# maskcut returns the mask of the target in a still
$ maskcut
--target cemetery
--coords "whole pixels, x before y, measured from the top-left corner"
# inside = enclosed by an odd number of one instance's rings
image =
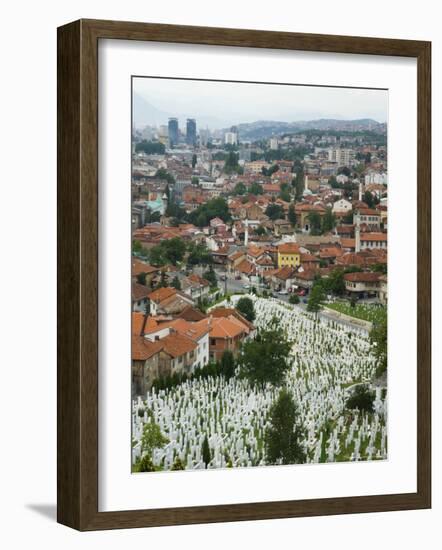
[[[367,331],[360,327],[344,325],[273,298],[265,298],[249,295],[253,301],[256,317],[254,323],[258,330],[265,328],[272,319],[281,327],[292,344],[289,357],[290,367],[284,384],[297,406],[297,421],[303,435],[301,442],[307,463],[319,463],[345,461],[385,460],[387,456],[387,389],[374,384],[376,361]],[[266,466],[265,434],[269,424],[269,413],[279,393],[279,388],[268,384],[264,387],[253,386],[247,379],[235,375],[229,378],[216,376],[188,380],[171,388],[159,390],[154,387],[145,395],[132,401],[132,455],[134,471],[147,471]],[[371,410],[348,409],[347,401],[357,387],[363,385],[372,392],[374,398]],[[232,296],[227,306],[235,305],[240,296]],[[140,468],[141,459],[149,466]]]

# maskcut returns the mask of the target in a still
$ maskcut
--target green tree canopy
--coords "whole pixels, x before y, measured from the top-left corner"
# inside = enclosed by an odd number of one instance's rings
[[[143,152],[147,154],[165,154],[165,147],[164,143],[153,141],[144,140],[138,143],[137,143],[135,148],[136,152]]]
[[[233,191],[233,194],[238,195],[244,195],[247,191],[247,189],[244,183],[242,182],[240,182],[236,184]]]
[[[255,316],[254,305],[252,299],[247,297],[241,297],[237,303],[236,308],[249,322],[253,322],[255,320]]]
[[[322,220],[322,231],[326,233],[332,231],[336,225],[336,217],[334,213],[333,212],[331,207],[328,207]]]
[[[351,395],[346,402],[346,408],[351,410],[356,409],[360,411],[369,412],[369,413],[373,412],[373,404],[375,396],[374,392],[370,391],[367,385],[361,384],[355,387]]]
[[[256,339],[245,342],[238,357],[238,362],[240,369],[240,376],[247,378],[251,383],[263,386],[268,382],[275,385],[281,384],[284,380],[286,373],[290,367],[290,362],[289,355],[292,345],[278,324],[275,318],[269,323],[268,328],[258,331]]]
[[[213,289],[217,288],[217,278],[212,265],[210,265],[209,270],[204,273],[203,276],[210,284],[211,288]]]
[[[162,180],[166,180],[167,182],[171,184],[175,183],[175,179],[166,169],[162,168],[158,169],[155,175],[158,178]]]
[[[229,151],[229,153],[227,154],[223,170],[227,174],[235,173],[239,173],[241,171],[238,163],[239,157],[239,155],[233,151]]]
[[[152,421],[151,421],[144,424],[143,428],[143,432],[141,438],[141,451],[151,457],[154,449],[163,447],[169,442],[168,438],[163,435],[159,425]]]
[[[376,375],[379,376],[385,372],[387,368],[387,336],[388,330],[387,317],[374,324],[372,329],[370,332],[370,340],[373,346],[373,350],[377,360],[377,368]]]
[[[292,202],[289,206],[288,213],[288,219],[292,226],[295,226],[296,224],[297,219],[296,217],[295,206]]]
[[[197,265],[209,265],[213,263],[213,257],[211,253],[208,249],[205,243],[200,243],[190,242],[187,249],[188,251],[187,263],[192,266]]]
[[[263,189],[262,185],[256,182],[253,182],[250,187],[249,190],[250,193],[254,195],[259,195],[263,194]]]
[[[322,284],[319,282],[314,284],[309,297],[307,305],[307,311],[316,313],[320,310],[322,306],[322,302],[324,299],[324,292]]]
[[[220,368],[222,373],[226,378],[230,378],[234,375],[235,369],[235,359],[233,353],[229,350],[225,350],[221,357]]]
[[[226,200],[222,197],[216,197],[208,201],[200,206],[189,214],[188,218],[190,222],[200,227],[204,227],[208,225],[210,220],[216,217],[220,218],[226,222],[230,220],[230,212]]]
[[[284,217],[284,211],[282,206],[278,204],[272,203],[270,203],[267,207],[265,213],[271,220],[283,219]]]
[[[210,462],[212,458],[208,440],[207,435],[205,435],[202,445],[201,451],[202,459],[206,467],[207,469],[207,467]]]
[[[298,414],[296,405],[291,395],[286,389],[282,389],[279,394],[278,398],[272,406],[269,413],[270,420],[270,424],[265,433],[265,441],[266,461],[271,464],[295,464],[304,463],[306,459],[306,454],[300,442],[303,436],[303,431],[297,424],[297,418]]]
[[[310,225],[310,234],[314,236],[321,235],[322,233],[322,224],[321,217],[319,213],[315,211],[313,211],[308,214],[307,218]]]

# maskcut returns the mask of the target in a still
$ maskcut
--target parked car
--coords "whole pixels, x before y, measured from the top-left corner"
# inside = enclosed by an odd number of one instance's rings
[[[306,292],[304,289],[302,289],[298,291],[298,296],[305,296]]]
[[[278,293],[281,295],[287,295],[288,293],[288,291],[284,289],[281,289]]]

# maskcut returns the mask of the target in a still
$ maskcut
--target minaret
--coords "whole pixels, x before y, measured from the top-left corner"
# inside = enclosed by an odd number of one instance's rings
[[[166,193],[164,193],[162,197],[163,211],[163,213],[164,215],[167,209],[168,203],[168,198]]]
[[[359,211],[356,215],[355,237],[355,252],[358,253],[360,252],[360,218]]]
[[[306,173],[304,183],[305,191],[308,191],[309,190],[308,183],[308,176]]]
[[[244,244],[247,248],[248,244],[249,233],[248,230],[248,218],[246,218],[245,223],[245,229]]]
[[[359,200],[361,203],[362,199],[362,182],[359,182]]]

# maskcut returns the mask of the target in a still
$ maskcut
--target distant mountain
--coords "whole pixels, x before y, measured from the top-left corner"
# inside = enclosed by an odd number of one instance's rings
[[[184,130],[187,117],[188,118],[196,118],[198,128],[204,128],[207,126],[211,128],[221,128],[223,124],[220,120],[215,117],[209,116],[201,116],[197,117],[192,113],[173,113],[159,110],[138,94],[134,93],[133,96],[133,123],[138,128],[146,126],[154,126],[167,125],[169,117],[178,117],[180,127]]]
[[[251,123],[242,123],[237,125],[239,135],[242,140],[248,140],[267,139],[273,136],[310,130],[331,131],[368,131],[383,132],[386,127],[385,123],[380,123],[372,119],[340,120],[342,119],[320,119],[316,120],[298,121],[293,122],[271,121],[264,121],[262,120]]]
[[[133,95],[133,122],[136,127],[141,127],[149,125],[152,126],[157,126],[167,124],[168,118],[174,115],[167,112],[162,111],[154,107],[139,95],[135,93]]]

